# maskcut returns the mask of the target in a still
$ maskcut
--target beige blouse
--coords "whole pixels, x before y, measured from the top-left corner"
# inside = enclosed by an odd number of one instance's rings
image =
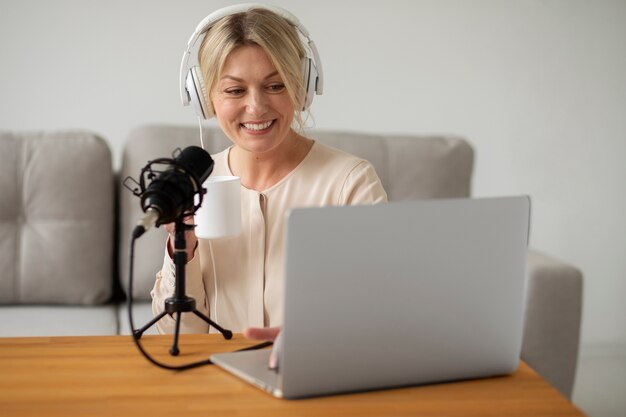
[[[311,206],[368,204],[387,202],[387,196],[373,167],[369,162],[334,148],[315,142],[308,154],[298,166],[279,182],[263,192],[241,187],[242,234],[236,237],[217,239],[200,239],[194,256],[186,266],[186,294],[196,299],[197,309],[225,328],[238,333],[247,327],[277,326],[282,324],[285,226],[286,216],[291,208]],[[166,298],[172,296],[174,288],[174,264],[166,249],[162,269],[157,273],[155,285],[151,293],[153,314],[161,313]],[[209,330],[207,324],[192,313],[184,313],[181,322],[181,332],[194,333],[205,333]],[[233,175],[228,167],[228,149],[213,156],[215,163],[213,175]],[[173,333],[174,319],[166,315],[158,324],[159,333]]]

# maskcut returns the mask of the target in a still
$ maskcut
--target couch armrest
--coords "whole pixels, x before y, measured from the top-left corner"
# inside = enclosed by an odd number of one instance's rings
[[[521,358],[569,399],[571,395],[576,371],[581,317],[583,284],[581,270],[535,251],[529,251],[528,260],[528,289],[525,322]]]

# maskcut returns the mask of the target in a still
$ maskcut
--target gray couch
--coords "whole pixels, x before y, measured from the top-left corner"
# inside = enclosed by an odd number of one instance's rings
[[[136,177],[148,160],[169,156],[175,148],[199,143],[197,127],[147,126],[132,130],[125,145],[120,172],[113,173],[110,150],[104,140],[88,132],[28,133],[0,133],[0,317],[0,336],[97,335],[128,334],[129,330],[124,294],[128,281],[129,234],[141,214],[138,199],[119,183],[128,176]],[[374,165],[391,200],[461,197],[469,197],[473,164],[473,150],[467,141],[456,137],[378,135],[348,132],[312,131],[309,136],[367,159]],[[528,260],[529,281],[522,358],[565,395],[571,396],[577,361],[582,297],[582,275],[578,269],[531,250]],[[135,280],[134,289],[136,325],[146,323],[151,317],[150,292],[156,271],[161,267],[166,233],[160,228],[151,231],[138,240],[135,256]],[[213,154],[231,143],[219,130],[205,127],[204,136],[207,150]]]

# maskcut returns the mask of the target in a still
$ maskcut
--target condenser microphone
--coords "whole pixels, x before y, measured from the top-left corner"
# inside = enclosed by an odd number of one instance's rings
[[[192,214],[199,207],[195,205],[195,194],[203,195],[202,185],[212,172],[214,163],[208,152],[198,146],[190,146],[181,151],[174,159],[160,159],[150,162],[142,171],[140,199],[142,209],[146,215],[139,221],[133,232],[133,237],[137,238],[147,231],[150,227],[173,222],[183,216]],[[167,166],[161,173],[152,169],[153,164],[159,164]],[[147,187],[143,186],[145,177],[152,181]]]

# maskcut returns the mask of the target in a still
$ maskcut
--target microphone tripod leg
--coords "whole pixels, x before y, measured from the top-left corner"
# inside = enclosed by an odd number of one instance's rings
[[[231,331],[223,328],[216,323],[200,312],[194,308],[193,313],[195,314],[200,318],[219,331],[224,337],[224,338],[228,340],[232,338],[233,335]]]
[[[133,335],[136,339],[140,339],[145,331],[147,330],[158,321],[168,313],[164,311],[154,318],[144,326],[141,328],[133,331]]]
[[[182,313],[179,311],[177,312],[176,313],[176,322],[175,327],[174,338],[172,346],[170,349],[170,354],[173,356],[178,356],[180,352],[178,348],[178,342],[180,329],[180,325],[181,317]]]

